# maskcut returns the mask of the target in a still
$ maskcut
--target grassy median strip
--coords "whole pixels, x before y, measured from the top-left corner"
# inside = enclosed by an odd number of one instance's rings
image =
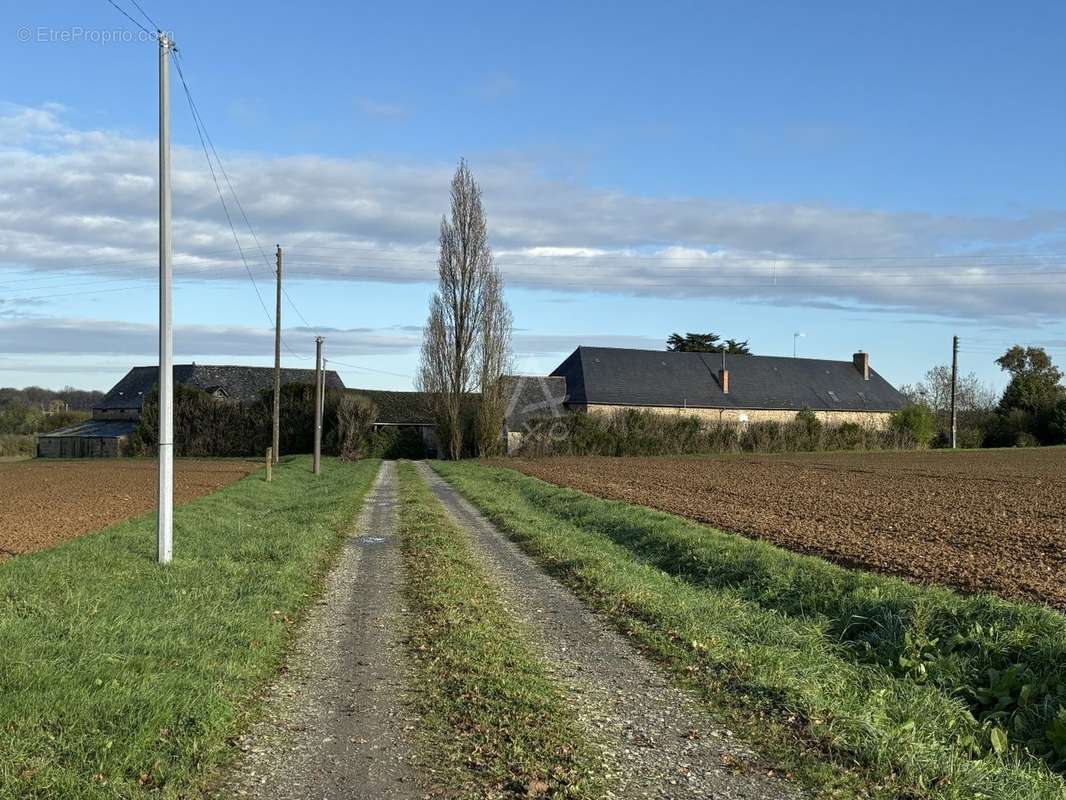
[[[343,464],[327,459],[318,480],[310,474],[308,458],[295,458],[275,467],[273,483],[266,483],[262,471],[175,510],[175,560],[165,568],[155,564],[155,517],[149,514],[43,551],[0,564],[0,798],[170,798],[195,794],[210,767],[227,757],[227,739],[239,731],[260,687],[278,668],[293,626],[316,591],[341,540],[341,531],[354,517],[378,469],[378,462]]]
[[[1066,781],[1049,767],[1063,768],[1059,747],[1066,746],[1066,714],[1061,709],[1066,618],[1044,608],[985,597],[963,597],[942,588],[914,586],[894,578],[849,570],[646,508],[602,500],[513,472],[470,464],[441,463],[437,471],[546,566],[664,663],[683,682],[702,690],[715,705],[730,710],[734,723],[748,719],[747,731],[782,755],[791,755],[800,774],[825,790],[887,798],[995,798],[999,800],[1063,800]]]
[[[451,797],[550,797],[587,798],[603,796],[595,751],[585,738],[560,687],[554,681],[528,634],[504,604],[497,586],[477,556],[468,534],[455,524],[410,463],[400,465],[400,523],[407,580],[406,591],[412,614],[411,645],[416,664],[419,709],[428,729],[426,761]]]

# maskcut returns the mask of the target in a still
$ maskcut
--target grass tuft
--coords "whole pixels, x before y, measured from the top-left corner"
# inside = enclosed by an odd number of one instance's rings
[[[832,797],[835,791],[886,798],[1063,800],[1066,782],[1048,767],[1059,763],[1056,736],[1066,745],[1066,715],[1062,711],[1061,666],[1066,645],[1066,619],[1048,609],[986,597],[963,597],[943,588],[915,586],[894,578],[849,570],[646,508],[595,498],[507,470],[440,462],[436,470],[554,573],[643,645],[684,683],[702,690],[714,706],[731,710],[733,720],[780,755],[790,756],[800,774]]]
[[[405,591],[412,610],[411,648],[417,667],[416,681],[419,710],[427,727],[427,761],[452,798],[517,798],[536,797],[589,798],[602,796],[597,760],[566,700],[525,630],[512,616],[468,536],[451,519],[409,462],[400,464],[400,523],[407,580]]]
[[[308,458],[295,458],[275,467],[274,482],[267,485],[261,472],[174,510],[175,560],[165,568],[155,564],[155,518],[152,513],[0,565],[0,798],[63,798],[67,800],[187,796],[199,790],[209,768],[228,757],[227,739],[239,732],[262,684],[278,669],[295,622],[316,591],[341,540],[340,531],[353,519],[378,469],[377,461],[346,465],[326,459],[319,480],[310,475]]]

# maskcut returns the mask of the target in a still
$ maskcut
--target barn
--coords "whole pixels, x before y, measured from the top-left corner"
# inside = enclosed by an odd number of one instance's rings
[[[37,457],[110,457],[125,455],[130,435],[138,423],[145,399],[158,384],[159,366],[138,366],[131,369],[92,409],[92,418],[82,423],[37,436]],[[203,390],[222,402],[253,402],[264,392],[273,391],[274,368],[230,365],[204,365],[193,363],[173,365],[174,384]],[[314,369],[281,369],[282,386],[293,383],[314,384],[315,375]],[[335,371],[326,370],[325,379],[327,389],[345,389],[343,382]]]
[[[766,420],[789,421],[802,409],[814,411],[824,422],[834,424],[848,422],[879,428],[888,426],[891,414],[907,404],[906,398],[871,367],[869,353],[856,352],[849,361],[690,352],[677,352],[601,347],[579,347],[550,374],[565,380],[567,410],[593,413],[629,408],[693,415],[715,422],[747,423]]]

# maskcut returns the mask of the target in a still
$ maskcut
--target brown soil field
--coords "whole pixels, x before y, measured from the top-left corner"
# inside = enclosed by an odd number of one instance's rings
[[[763,539],[794,551],[818,555],[841,564],[893,574],[916,581],[945,584],[967,592],[982,591],[1066,608],[1066,448],[948,452],[802,454],[692,458],[557,458],[495,462],[543,479],[602,497],[644,505],[706,523],[723,530]]]
[[[38,460],[0,463],[0,560],[45,548],[155,508],[157,473],[154,460],[115,460],[54,461]],[[238,480],[259,467],[258,461],[176,459],[175,464],[175,503],[181,503],[212,492]]]

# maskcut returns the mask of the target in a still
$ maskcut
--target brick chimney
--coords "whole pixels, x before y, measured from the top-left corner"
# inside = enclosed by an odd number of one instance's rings
[[[729,370],[724,368],[719,371],[719,379],[722,390],[724,394],[728,394],[730,390],[729,377]]]
[[[869,354],[862,351],[859,351],[853,355],[853,362],[856,368],[862,375],[864,380],[868,381],[870,376],[869,363]]]

